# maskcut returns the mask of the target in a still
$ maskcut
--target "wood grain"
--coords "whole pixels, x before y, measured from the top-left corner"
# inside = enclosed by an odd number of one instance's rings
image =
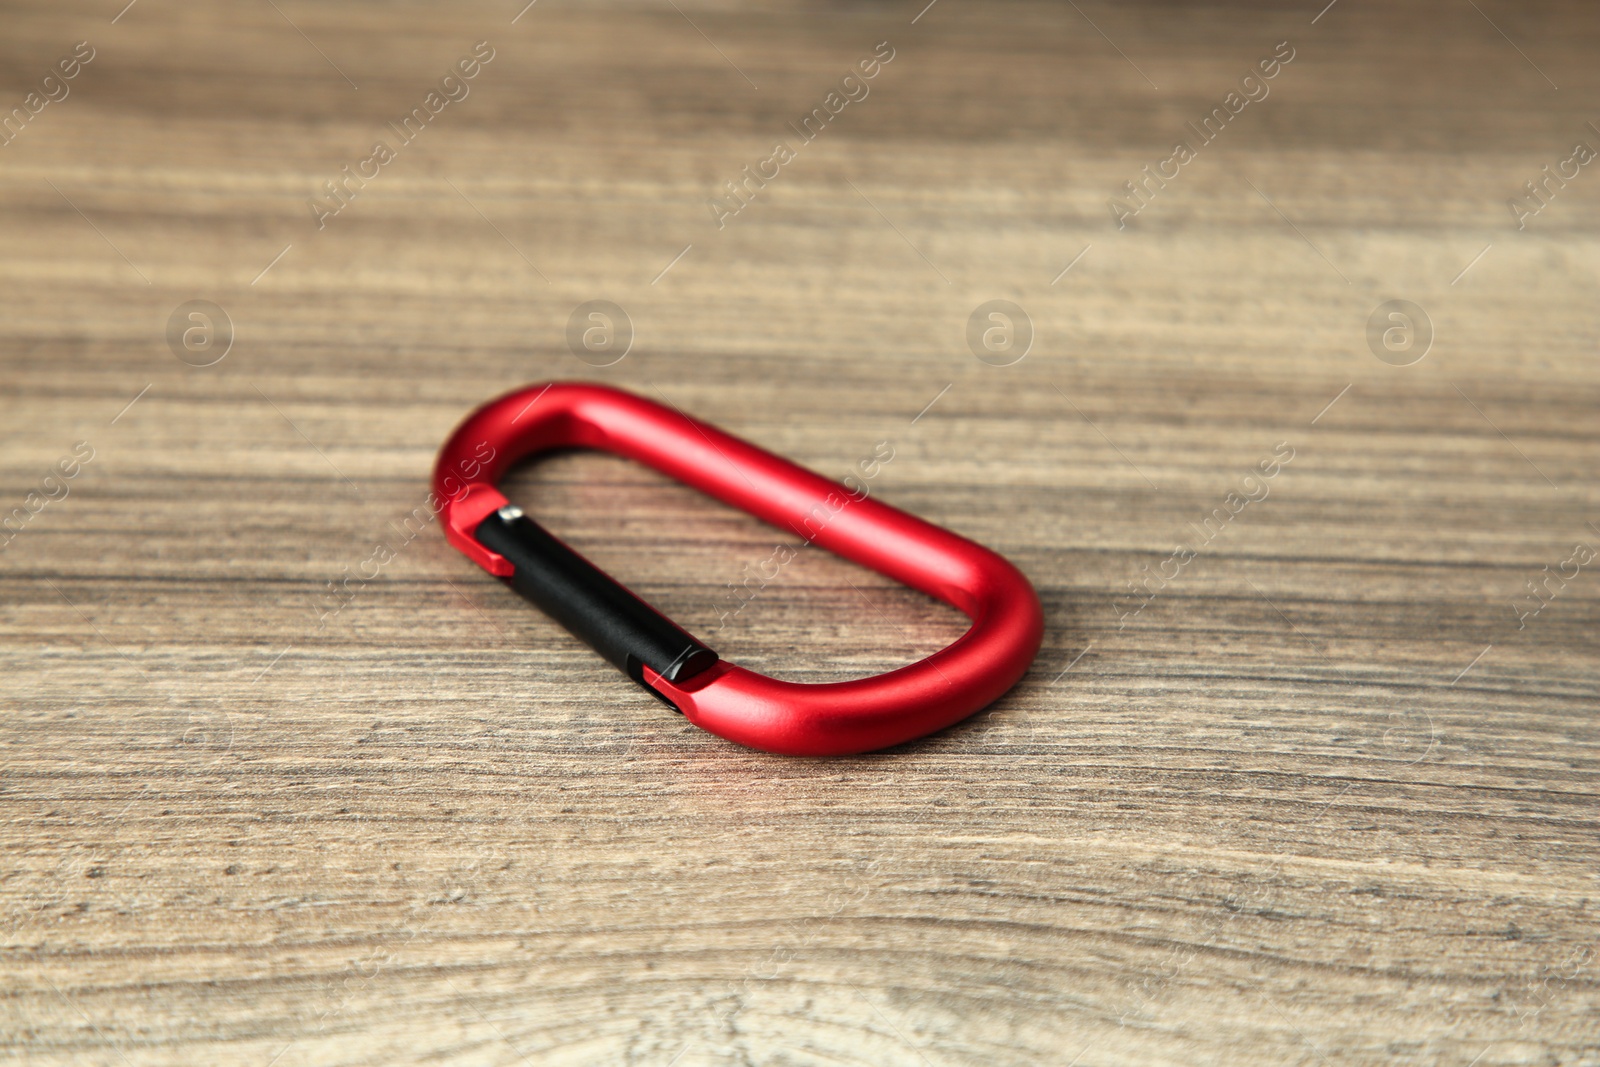
[[[1595,485],[1600,177],[1585,166],[1520,231],[1506,201],[1600,133],[1600,28],[1584,4],[1305,4],[689,3],[387,5],[72,3],[0,11],[0,104],[13,108],[79,40],[96,56],[0,155],[0,488],[9,514],[81,440],[94,455],[0,550],[1,1060],[29,1064],[1080,1064],[1600,1064],[1600,892],[1596,866],[1600,579],[1584,567],[1519,621],[1517,598],[1600,535]],[[1035,669],[993,708],[929,740],[854,760],[792,760],[747,752],[690,728],[425,530],[405,537],[439,442],[470,407],[519,383],[588,377],[653,395],[832,476],[887,441],[880,497],[1005,552],[1037,583],[1048,620]],[[726,587],[789,538],[620,459],[570,454],[518,473],[510,495],[731,659],[790,679],[843,679],[914,661],[961,632],[956,614],[852,565],[809,551],[732,618]],[[1295,58],[1122,229],[1106,204],[1284,40]],[[307,205],[483,40],[495,58],[322,229]],[[894,60],[723,227],[706,206],[885,40]],[[627,358],[600,369],[568,350],[568,315],[594,298],[621,304],[635,332]],[[1368,316],[1391,298],[1423,306],[1435,336],[1420,362],[1394,367],[1368,349]],[[1020,304],[1034,329],[1026,359],[996,367],[968,349],[968,316],[992,298]],[[168,318],[191,299],[222,306],[234,339],[220,363],[190,367],[168,349]],[[320,625],[319,594],[383,543],[398,555]],[[1268,482],[1244,478],[1282,444],[1294,457]],[[1207,542],[1195,530],[1221,507],[1229,522]],[[1158,573],[1138,614],[1128,586]]]

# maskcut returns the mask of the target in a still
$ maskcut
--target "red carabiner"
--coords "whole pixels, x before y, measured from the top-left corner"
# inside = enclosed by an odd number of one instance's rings
[[[519,389],[481,407],[463,422],[441,449],[433,479],[442,522],[448,541],[491,574],[501,577],[697,726],[755,749],[790,755],[841,755],[880,749],[939,730],[976,712],[1006,692],[1029,667],[1042,639],[1042,611],[1031,584],[1014,566],[994,552],[870,497],[857,498],[841,485],[672,409],[615,388],[579,382],[556,382]],[[593,448],[636,460],[786,531],[947,603],[971,618],[971,628],[954,643],[920,662],[874,677],[824,684],[801,684],[774,679],[722,661],[709,649],[527,517],[495,488],[500,477],[517,459],[561,447]]]

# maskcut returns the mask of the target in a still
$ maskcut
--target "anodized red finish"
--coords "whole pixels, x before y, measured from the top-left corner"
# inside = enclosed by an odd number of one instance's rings
[[[917,663],[874,677],[827,684],[801,684],[774,679],[723,661],[678,686],[645,668],[645,680],[701,728],[751,748],[791,755],[841,755],[880,749],[939,730],[983,708],[1008,690],[1029,667],[1042,640],[1043,616],[1034,588],[1012,564],[991,550],[874,499],[857,499],[843,486],[676,410],[614,388],[581,382],[552,382],[516,390],[477,409],[441,448],[433,480],[448,541],[493,575],[509,576],[514,568],[471,536],[478,523],[509,501],[494,487],[506,468],[524,457],[560,447],[593,448],[633,459],[778,527],[950,604],[972,619],[971,629],[948,647]]]

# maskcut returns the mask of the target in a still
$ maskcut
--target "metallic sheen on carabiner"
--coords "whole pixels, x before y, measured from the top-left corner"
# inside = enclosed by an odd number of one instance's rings
[[[483,406],[469,416],[442,447],[433,478],[447,540],[485,570],[507,582],[634,679],[703,729],[751,748],[789,755],[841,755],[880,749],[934,732],[973,714],[1005,693],[1029,667],[1042,640],[1043,619],[1038,599],[1029,581],[1003,556],[870,497],[857,499],[839,484],[672,409],[621,390],[587,383],[555,382],[519,389]],[[971,628],[951,645],[918,663],[870,678],[823,684],[786,683],[728,663],[509,503],[495,487],[502,474],[521,458],[563,447],[593,448],[636,460],[790,533],[950,604],[970,618]]]

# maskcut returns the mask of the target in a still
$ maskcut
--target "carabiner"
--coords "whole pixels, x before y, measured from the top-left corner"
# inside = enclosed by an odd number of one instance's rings
[[[983,708],[1007,691],[1028,668],[1041,643],[1043,623],[1039,600],[1027,579],[1004,557],[875,499],[852,495],[843,486],[668,407],[618,389],[581,382],[553,382],[519,389],[482,406],[466,418],[440,450],[432,484],[446,538],[481,568],[501,578],[696,726],[747,747],[788,755],[844,755],[883,748],[939,730]],[[949,646],[919,662],[878,676],[833,683],[805,684],[782,681],[730,664],[529,518],[495,488],[504,471],[524,457],[562,447],[592,448],[633,459],[828,550],[949,604],[971,618],[971,629]]]

